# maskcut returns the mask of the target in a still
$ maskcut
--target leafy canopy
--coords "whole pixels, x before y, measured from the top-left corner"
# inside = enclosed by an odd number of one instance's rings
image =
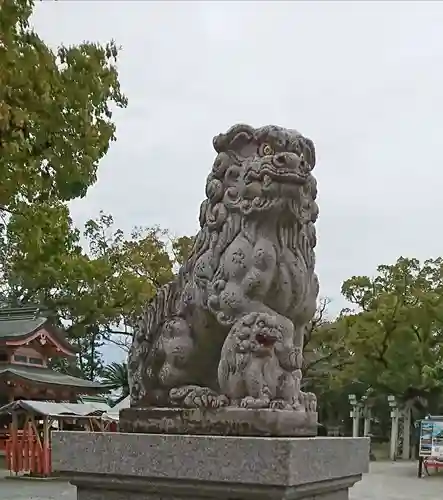
[[[443,338],[443,259],[430,259],[421,264],[418,260],[400,257],[394,265],[379,265],[377,277],[355,276],[345,281],[342,288],[343,295],[357,307],[357,311],[348,311],[342,320],[347,330],[347,343],[353,359],[349,375],[386,394],[392,393],[405,400],[419,396],[430,396],[441,391],[443,378],[443,352],[441,347]]]
[[[121,91],[116,66],[118,48],[113,41],[103,46],[96,43],[86,42],[76,46],[61,46],[53,52],[30,26],[29,20],[34,7],[34,0],[0,0],[0,206],[7,210],[14,211],[23,204],[51,202],[55,200],[65,201],[84,196],[89,186],[96,181],[98,162],[107,152],[110,142],[115,140],[115,126],[112,120],[112,106],[125,107],[128,101]]]
[[[62,204],[50,206],[41,204],[38,212],[30,208],[26,213],[11,215],[5,233],[5,244],[0,254],[0,269],[3,279],[3,285],[0,290],[10,301],[23,303],[30,302],[42,304],[57,314],[73,342],[80,350],[77,369],[63,362],[63,369],[77,376],[79,371],[92,380],[100,373],[102,366],[101,348],[105,342],[110,341],[127,348],[134,317],[139,313],[142,305],[151,299],[158,287],[171,280],[174,276],[175,256],[187,255],[193,238],[184,237],[176,239],[170,238],[166,232],[157,228],[135,228],[128,237],[115,226],[112,216],[102,213],[95,219],[88,221],[85,226],[82,246],[80,231],[74,227],[66,206]],[[180,248],[180,253],[173,254],[173,248]],[[129,337],[122,340],[120,333]]]
[[[128,368],[126,362],[119,363],[113,362],[105,367],[102,374],[102,381],[108,388],[113,390],[117,390],[121,393],[121,397],[125,397],[129,395],[129,389]]]

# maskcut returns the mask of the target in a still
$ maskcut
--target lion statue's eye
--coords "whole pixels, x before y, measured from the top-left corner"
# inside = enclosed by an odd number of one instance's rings
[[[260,155],[263,156],[267,156],[272,155],[274,154],[274,150],[271,145],[270,145],[266,143],[260,146]]]

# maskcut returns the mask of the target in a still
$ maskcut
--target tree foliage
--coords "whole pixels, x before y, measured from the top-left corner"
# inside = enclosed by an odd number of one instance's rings
[[[110,142],[115,140],[115,126],[112,120],[112,106],[125,107],[128,103],[121,91],[116,66],[118,49],[114,42],[103,45],[87,42],[68,47],[62,45],[54,52],[31,27],[29,22],[34,6],[34,0],[0,0],[0,207],[10,211],[21,211],[25,205],[71,199],[84,196],[89,186],[95,182],[98,163],[108,150]]]
[[[332,321],[327,315],[327,310],[330,300],[322,297],[319,301],[316,313],[307,330],[304,343],[304,364],[303,368],[304,376],[303,380],[305,384],[317,389],[325,384],[329,385],[345,362],[346,356],[343,332],[339,329],[339,325],[336,321]]]
[[[430,259],[421,264],[418,260],[400,257],[394,265],[379,265],[377,275],[373,278],[366,276],[354,276],[343,283],[342,294],[356,307],[356,311],[347,311],[342,320],[347,332],[347,343],[353,361],[348,366],[347,376],[355,379],[385,394],[393,394],[401,399],[406,400],[416,397],[426,397],[431,405],[443,387],[443,259]]]
[[[110,389],[119,391],[121,397],[125,397],[129,395],[129,391],[128,368],[126,362],[119,363],[113,362],[104,368],[102,374],[102,382]]]
[[[172,249],[176,263],[181,266],[185,261],[189,255],[191,250],[194,243],[194,237],[182,236],[172,240]]]
[[[340,318],[331,318],[328,313],[329,299],[324,298],[319,301],[317,311],[306,333],[304,349],[303,384],[305,390],[314,392],[317,396],[319,403],[318,409],[320,422],[339,426],[349,414],[349,406],[347,398],[347,394],[354,391],[353,382],[346,377],[344,369],[352,360],[347,346],[346,331]]]
[[[377,406],[378,418],[389,420],[386,396],[392,394],[403,404],[414,404],[421,414],[426,411],[437,413],[442,410],[443,382],[443,262],[441,258],[422,261],[400,257],[393,265],[380,265],[375,276],[354,276],[343,282],[342,293],[352,307],[345,309],[335,318],[327,318],[327,301],[320,301],[319,308],[305,339],[305,356],[304,377],[306,388],[318,394],[320,419],[335,423],[348,421],[349,406],[346,398],[352,393],[360,398],[370,389],[372,404]]]
[[[137,228],[127,237],[115,226],[111,216],[101,213],[98,218],[88,221],[83,232],[74,226],[66,201],[85,196],[89,187],[96,181],[98,164],[116,136],[112,114],[114,107],[126,107],[127,101],[120,88],[116,63],[119,50],[113,41],[104,45],[88,42],[73,46],[60,46],[54,52],[29,25],[34,5],[33,0],[0,0],[0,294],[4,300],[17,303],[38,303],[53,311],[80,352],[76,365],[62,360],[58,367],[75,375],[81,373],[93,380],[103,369],[101,346],[117,331],[130,331],[131,322],[142,303],[150,299],[158,286],[172,278],[174,262],[165,232],[157,228]],[[185,257],[187,239],[172,241],[172,249],[179,260]]]
[[[80,352],[76,368],[63,361],[58,367],[73,374],[79,370],[90,379],[94,379],[101,371],[103,363],[101,348],[105,341],[119,342],[119,334],[128,335],[120,343],[123,347],[129,342],[134,317],[139,313],[142,305],[151,299],[157,288],[173,278],[174,254],[169,247],[180,246],[183,252],[188,251],[184,243],[193,241],[185,238],[170,241],[168,233],[157,228],[135,228],[127,238],[121,229],[116,228],[112,216],[103,213],[86,223],[83,235],[73,225],[65,205],[61,204],[44,209],[44,205],[37,211],[31,210],[26,214],[11,214],[5,233],[5,245],[0,255],[0,262],[3,278],[3,292],[11,301],[21,303],[31,302],[41,304],[55,312]]]

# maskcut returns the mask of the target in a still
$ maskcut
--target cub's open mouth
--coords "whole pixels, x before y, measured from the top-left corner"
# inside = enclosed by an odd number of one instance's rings
[[[265,334],[257,333],[255,337],[258,343],[263,346],[266,347],[271,347],[275,344],[276,340],[276,339],[270,336],[264,335]]]

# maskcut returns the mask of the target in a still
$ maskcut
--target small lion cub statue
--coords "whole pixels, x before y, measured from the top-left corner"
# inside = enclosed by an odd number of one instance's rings
[[[259,313],[254,312],[246,315],[235,323],[226,339],[222,349],[218,372],[218,379],[221,391],[229,398],[229,405],[238,407],[260,409],[264,408],[315,411],[311,404],[305,406],[305,394],[300,392],[301,368],[302,353],[300,349],[293,347],[290,340],[284,338],[286,329],[280,327],[278,317],[265,313]],[[294,360],[293,371],[282,368],[281,358],[288,358],[289,354]],[[290,352],[285,352],[285,346],[290,346]]]

